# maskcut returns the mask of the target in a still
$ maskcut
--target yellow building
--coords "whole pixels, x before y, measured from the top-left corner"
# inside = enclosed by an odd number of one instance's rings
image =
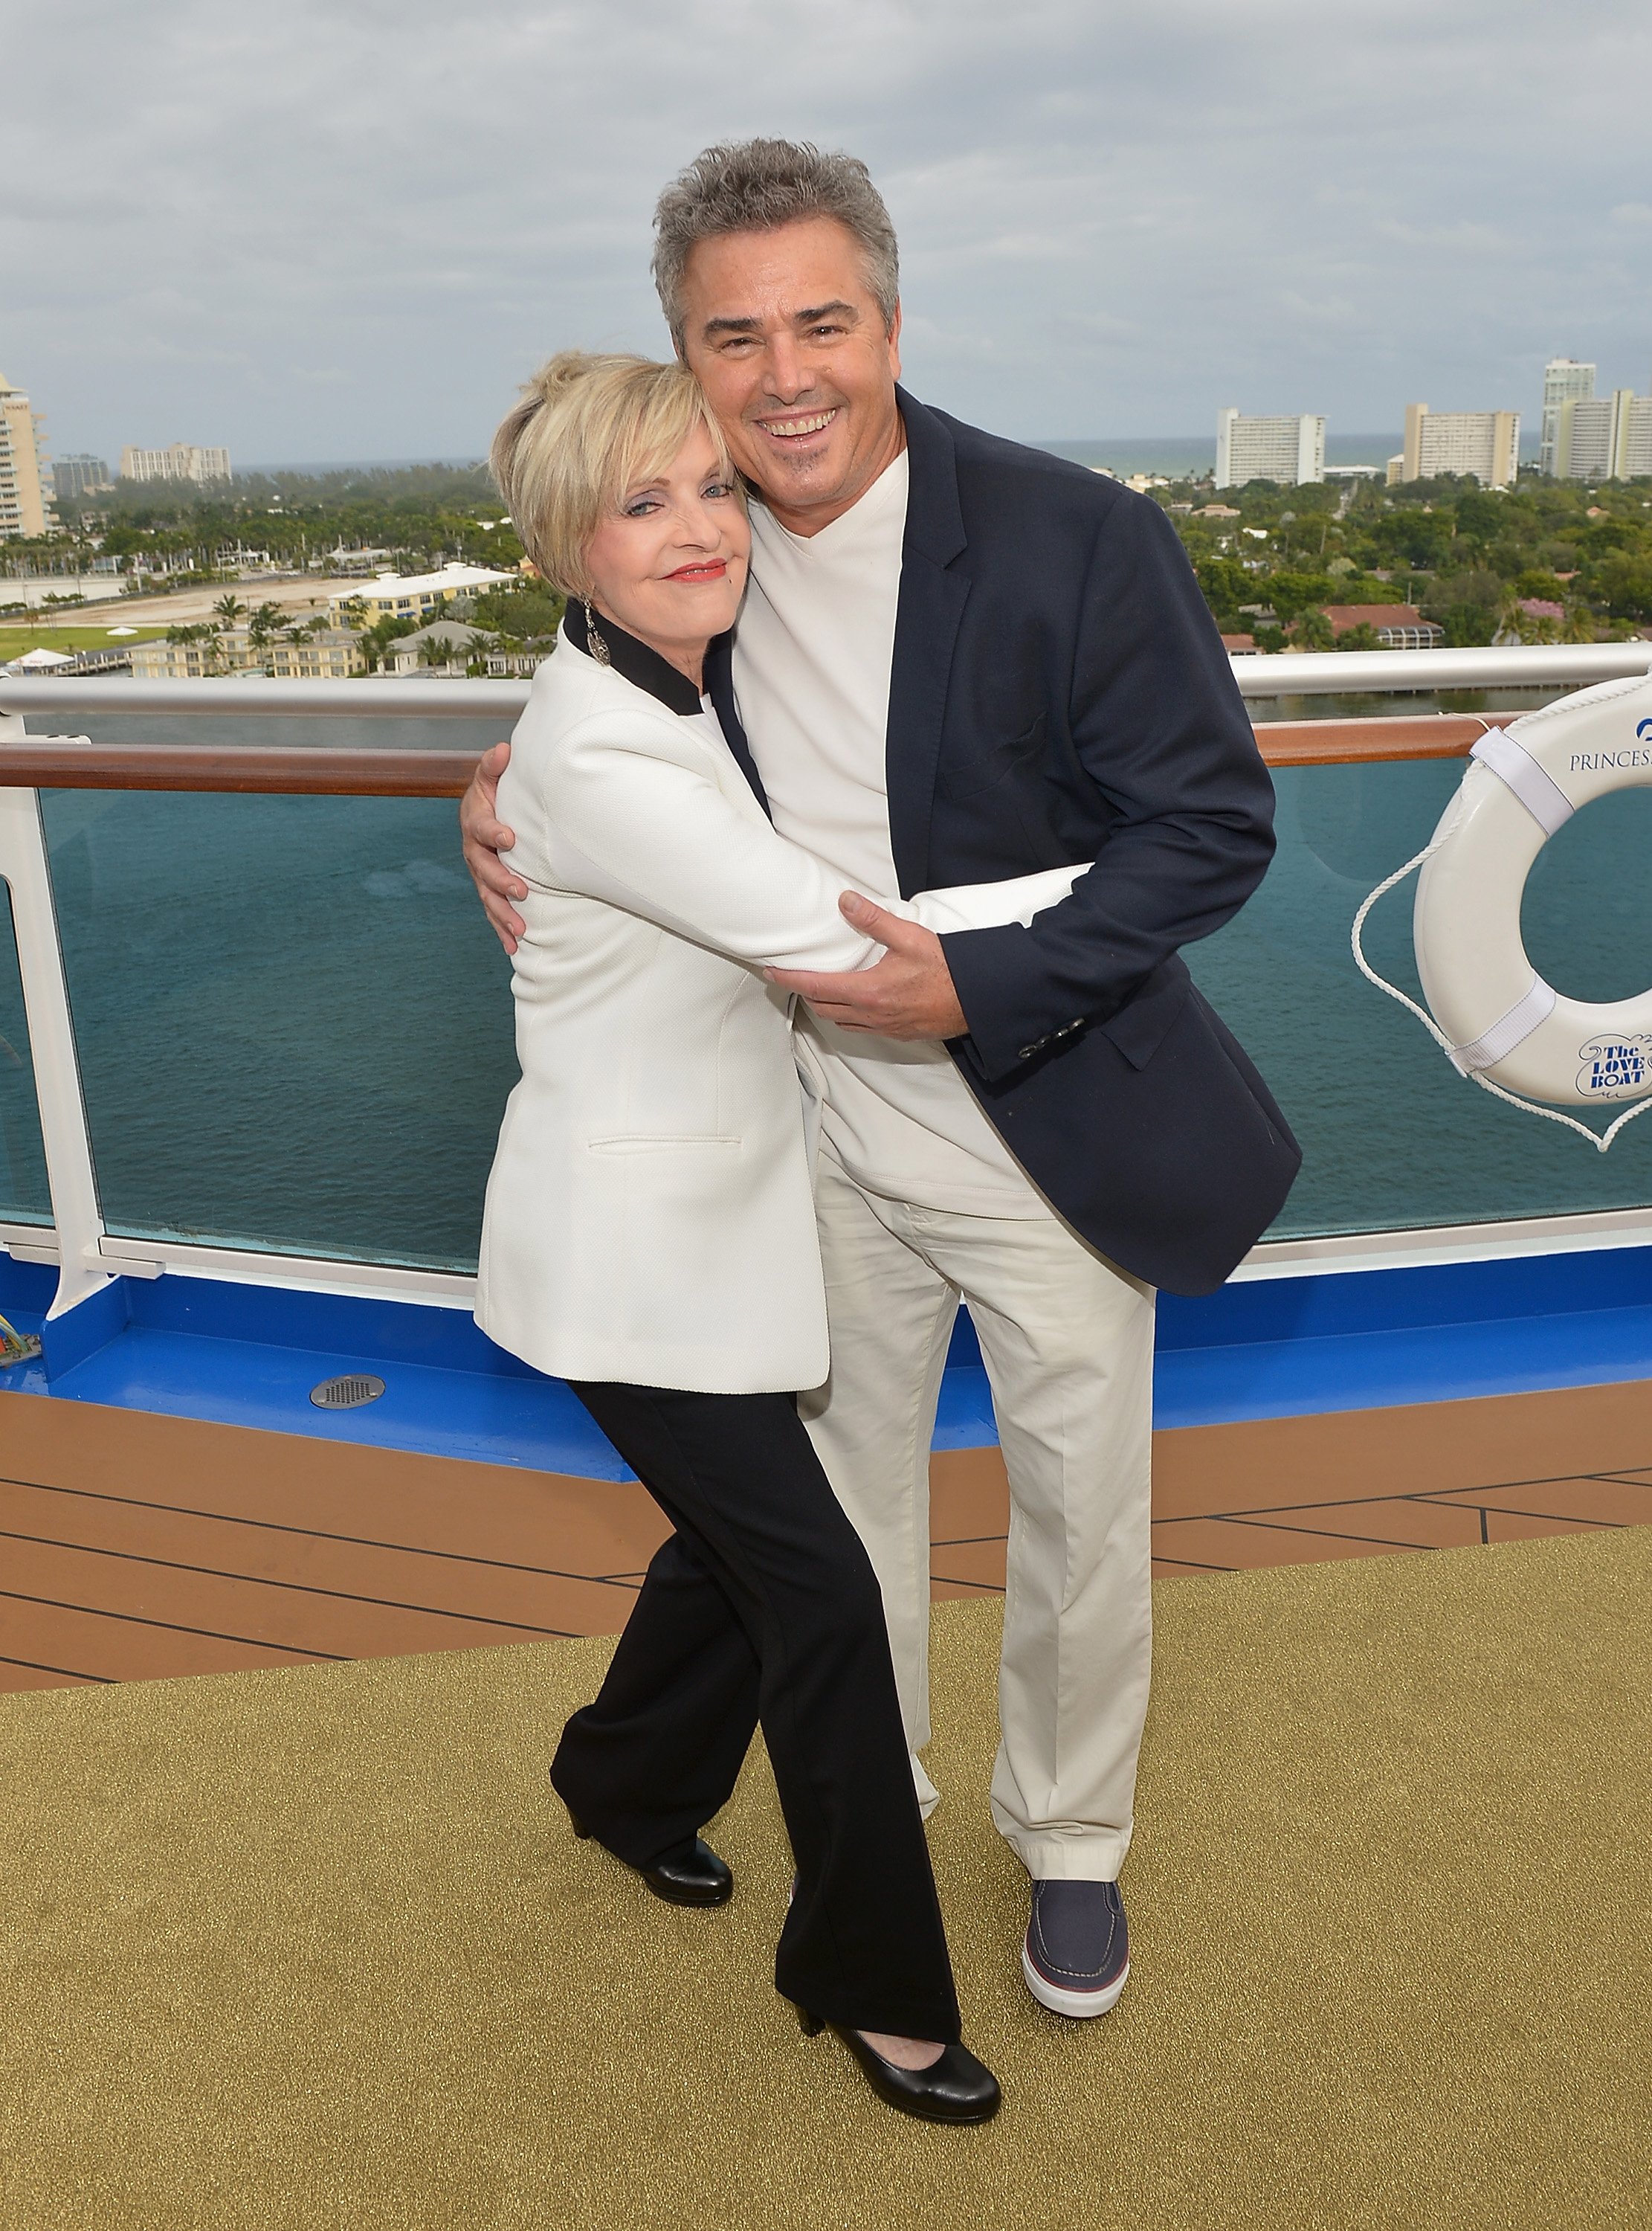
[[[345,679],[366,671],[366,663],[358,636],[349,630],[333,629],[316,637],[294,642],[280,639],[265,646],[261,660],[266,672],[274,678],[317,679]]]
[[[55,530],[58,523],[51,508],[43,437],[44,418],[32,411],[27,393],[15,389],[0,373],[0,539],[34,539]]]
[[[160,639],[132,644],[131,669],[135,678],[180,680],[265,674],[274,678],[344,680],[367,670],[358,636],[346,630],[333,630],[302,641],[277,637],[255,647],[245,627],[225,630],[212,638],[176,642]]]
[[[384,572],[358,585],[341,591],[329,599],[329,614],[335,626],[345,624],[358,614],[358,624],[367,628],[385,618],[408,618],[419,623],[435,615],[457,595],[471,595],[481,590],[516,585],[518,575],[454,562],[434,573],[407,577]]]

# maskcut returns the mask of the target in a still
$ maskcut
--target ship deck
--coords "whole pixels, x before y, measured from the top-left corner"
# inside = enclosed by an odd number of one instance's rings
[[[554,1730],[599,1678],[605,1642],[557,1639],[0,1698],[6,2047],[0,2057],[0,2215],[25,2231],[642,2231],[971,2228],[990,2231],[1414,2230],[1449,2222],[1510,2231],[1618,2231],[1645,2220],[1648,1907],[1650,1530],[1630,1527],[1553,1539],[1158,1581],[1156,1680],[1129,1875],[1133,1980],[1105,2021],[1068,2023],[1034,2005],[1018,1975],[1025,1878],[989,1820],[998,1623],[991,1601],[945,1602],[935,1613],[933,1775],[944,1795],[928,1832],[971,2040],[1001,2076],[1005,2111],[984,2131],[926,2131],[879,2105],[832,2038],[803,2040],[771,1981],[791,1864],[761,1746],[711,1833],[737,1875],[732,1904],[710,1916],[665,1909],[593,1845],[576,1843],[544,1776]]]
[[[1016,1970],[1026,1884],[986,1809],[1010,1495],[973,1332],[959,1320],[932,1458],[938,1811],[929,1833],[971,2037],[1005,2080],[1007,2112],[985,2132],[932,2133],[888,2117],[828,2042],[804,2046],[769,1983],[791,1865],[761,1748],[713,1833],[740,1885],[722,1916],[670,1913],[569,1828],[544,1776],[560,1719],[591,1691],[664,1525],[567,1389],[490,1348],[471,1319],[477,1204],[513,1069],[505,978],[454,857],[452,800],[524,693],[505,683],[9,683],[0,715],[0,1308],[43,1352],[0,1372],[0,2218],[31,2231],[590,2231],[722,2224],[1027,2227],[1612,2227],[1646,2214],[1649,1583],[1652,1575],[1652,1125],[1603,1154],[1473,1092],[1347,957],[1353,908],[1435,825],[1481,714],[1268,721],[1258,735],[1279,777],[1281,857],[1255,903],[1193,954],[1204,987],[1281,1089],[1308,1154],[1288,1214],[1218,1296],[1160,1302],[1155,1383],[1155,1686],[1129,1874],[1133,1981],[1106,2023],[1062,2024],[1032,2003]],[[1624,818],[1554,854],[1529,911],[1555,981],[1586,983],[1643,944],[1643,837]],[[1295,657],[1294,694],[1558,689],[1647,669],[1644,644]],[[371,1373],[384,1391],[361,1410],[317,1409],[318,1381]],[[1265,702],[1285,676],[1272,659],[1237,662],[1242,689]],[[85,724],[90,739],[26,734],[21,713]],[[1404,973],[1403,909],[1372,932]]]
[[[618,1632],[665,1525],[635,1482],[532,1470],[23,1394],[0,1397],[0,1690],[211,1673]],[[1170,1429],[1155,1437],[1155,1574],[1163,1578],[1505,1542],[1652,1522],[1652,1385],[1643,1382]],[[932,1460],[932,1579],[938,1599],[1001,1593],[1010,1498],[997,1447],[937,1450]]]

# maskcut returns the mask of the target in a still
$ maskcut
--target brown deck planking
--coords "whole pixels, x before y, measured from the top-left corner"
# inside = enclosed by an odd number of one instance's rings
[[[0,1690],[170,1676],[618,1631],[665,1523],[640,1487],[260,1432],[32,1396],[0,1396]],[[1652,1385],[1637,1384],[1168,1431],[1156,1436],[1154,1569],[1165,1576],[1459,1546],[1652,1521]],[[932,1462],[932,1574],[938,1597],[1001,1591],[1010,1498],[1001,1454],[996,1448],[938,1453]]]

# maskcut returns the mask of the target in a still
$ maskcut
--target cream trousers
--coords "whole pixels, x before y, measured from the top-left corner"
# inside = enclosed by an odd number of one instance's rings
[[[1113,1268],[1049,1213],[1026,1220],[923,1208],[866,1193],[823,1150],[816,1190],[831,1337],[831,1378],[799,1404],[830,1482],[864,1541],[881,1583],[906,1730],[926,1813],[938,1798],[916,1756],[928,1741],[929,1456],[942,1370],[960,1297],[969,1303],[990,1381],[1011,1494],[1003,1641],[999,1686],[1001,1741],[991,1788],[993,1820],[1035,1879],[1114,1879],[1130,1840],[1135,1771],[1149,1690],[1151,1645],[1149,1499],[1154,1292]]]

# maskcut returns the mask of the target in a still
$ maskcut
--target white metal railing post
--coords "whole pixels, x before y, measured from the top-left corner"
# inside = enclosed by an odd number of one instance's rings
[[[112,1283],[99,1260],[102,1226],[37,791],[0,787],[0,876],[9,887],[48,1183],[59,1248],[59,1281],[48,1316],[56,1318]],[[0,712],[0,750],[25,734],[22,715]]]

